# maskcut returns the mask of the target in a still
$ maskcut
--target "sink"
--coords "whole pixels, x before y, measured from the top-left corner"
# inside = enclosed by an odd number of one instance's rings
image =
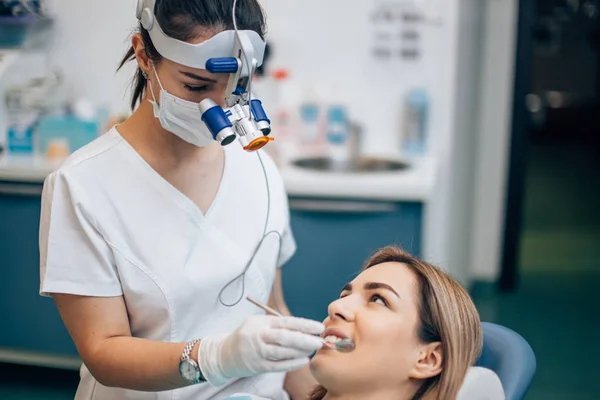
[[[326,157],[314,157],[310,158],[305,158],[294,161],[293,164],[298,167],[323,172],[336,172],[359,173],[368,173],[383,172],[400,171],[410,168],[409,164],[398,161],[389,160],[385,159],[368,157],[362,157],[350,160],[347,162],[338,162]]]

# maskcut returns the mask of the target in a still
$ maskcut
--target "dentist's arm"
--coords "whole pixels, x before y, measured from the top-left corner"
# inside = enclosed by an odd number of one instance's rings
[[[85,364],[95,378],[104,386],[117,387],[141,391],[162,391],[178,388],[188,384],[179,374],[179,361],[186,343],[172,343],[146,340],[132,337],[125,304],[123,297],[102,298],[55,294],[54,298],[62,318]],[[198,361],[204,377],[215,386],[220,386],[232,379],[247,377],[263,373],[292,371],[302,367],[308,363],[308,356],[321,346],[321,341],[312,335],[322,333],[322,323],[291,317],[254,316],[249,318],[235,331],[228,335],[203,338],[192,351],[191,358]]]
[[[132,337],[126,309],[123,297],[101,298],[59,294],[53,295],[61,316],[69,332],[84,363],[96,380],[104,386],[124,388],[143,391],[159,391],[173,389],[185,386],[186,382],[180,375],[178,371],[179,360],[186,344],[149,341]],[[198,344],[192,351],[192,358],[196,359]]]
[[[309,366],[305,366],[304,368],[287,373],[284,384],[284,388],[293,400],[300,399],[306,399],[314,387],[318,385],[318,383],[310,371]],[[278,268],[275,280],[274,288],[269,300],[269,306],[284,315],[291,316],[291,313],[285,303],[282,286],[282,273],[281,268]]]

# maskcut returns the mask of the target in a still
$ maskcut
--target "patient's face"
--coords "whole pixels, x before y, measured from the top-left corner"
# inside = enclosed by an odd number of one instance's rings
[[[377,265],[363,272],[343,290],[339,299],[329,305],[329,315],[324,322],[326,330],[323,336],[335,336],[352,338],[356,346],[354,352],[344,353],[324,348],[318,351],[311,363],[311,370],[316,379],[328,390],[335,392],[339,389],[346,391],[356,387],[361,389],[395,387],[408,381],[421,349],[416,330],[418,322],[417,297],[417,278],[411,270],[403,264],[393,262]]]

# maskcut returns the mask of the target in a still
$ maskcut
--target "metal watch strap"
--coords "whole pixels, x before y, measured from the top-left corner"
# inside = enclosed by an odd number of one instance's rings
[[[194,347],[200,340],[201,339],[196,339],[186,344],[186,345],[183,352],[181,357],[181,361],[183,361],[189,359],[190,359],[190,355]]]
[[[191,353],[194,347],[197,343],[201,341],[199,338],[190,342],[188,342],[184,348],[181,358],[180,365],[180,373],[181,371],[181,366],[185,363],[194,368],[196,372],[196,377],[192,381],[187,378],[191,384],[196,384],[206,382],[206,379],[205,379],[198,363],[198,362],[191,357]]]

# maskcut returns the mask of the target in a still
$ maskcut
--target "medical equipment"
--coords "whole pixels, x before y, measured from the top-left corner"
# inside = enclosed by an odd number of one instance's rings
[[[283,315],[277,311],[276,311],[269,307],[259,302],[248,296],[248,297],[245,298],[250,302],[263,310],[269,315],[280,317],[284,316]]]
[[[354,350],[355,346],[354,342],[350,339],[346,338],[348,339],[343,339],[336,343],[335,344],[327,341],[324,339],[322,340],[324,345],[332,349],[342,352],[350,352]],[[250,297],[245,298],[253,304],[265,311],[269,315],[280,317],[284,317],[282,314],[263,304],[257,301]]]
[[[257,32],[246,30],[238,30],[235,12],[237,0],[233,4],[233,17],[234,31],[225,31],[200,44],[190,44],[167,36],[161,28],[155,14],[156,0],[137,0],[136,15],[141,24],[148,32],[157,51],[165,58],[189,67],[203,69],[215,74],[226,73],[230,75],[225,98],[226,108],[222,108],[211,99],[206,99],[198,104],[198,111],[214,137],[222,146],[228,145],[238,138],[246,151],[257,151],[274,139],[268,136],[271,132],[270,122],[260,100],[252,98],[252,79],[258,67],[262,65],[266,44]]]
[[[261,164],[261,167],[264,175],[267,193],[267,213],[263,230],[263,235],[256,247],[251,257],[240,274],[227,283],[221,290],[218,297],[220,303],[226,307],[232,307],[238,304],[242,301],[245,291],[245,276],[266,238],[272,235],[276,236],[278,240],[277,260],[280,260],[282,236],[278,231],[274,230],[267,232],[270,219],[271,205],[271,195],[268,177],[264,163],[260,154],[257,151],[257,155]],[[242,279],[242,292],[235,302],[231,303],[226,303],[222,300],[222,296],[225,291],[240,278]],[[275,305],[279,310],[276,297],[274,294]]]

